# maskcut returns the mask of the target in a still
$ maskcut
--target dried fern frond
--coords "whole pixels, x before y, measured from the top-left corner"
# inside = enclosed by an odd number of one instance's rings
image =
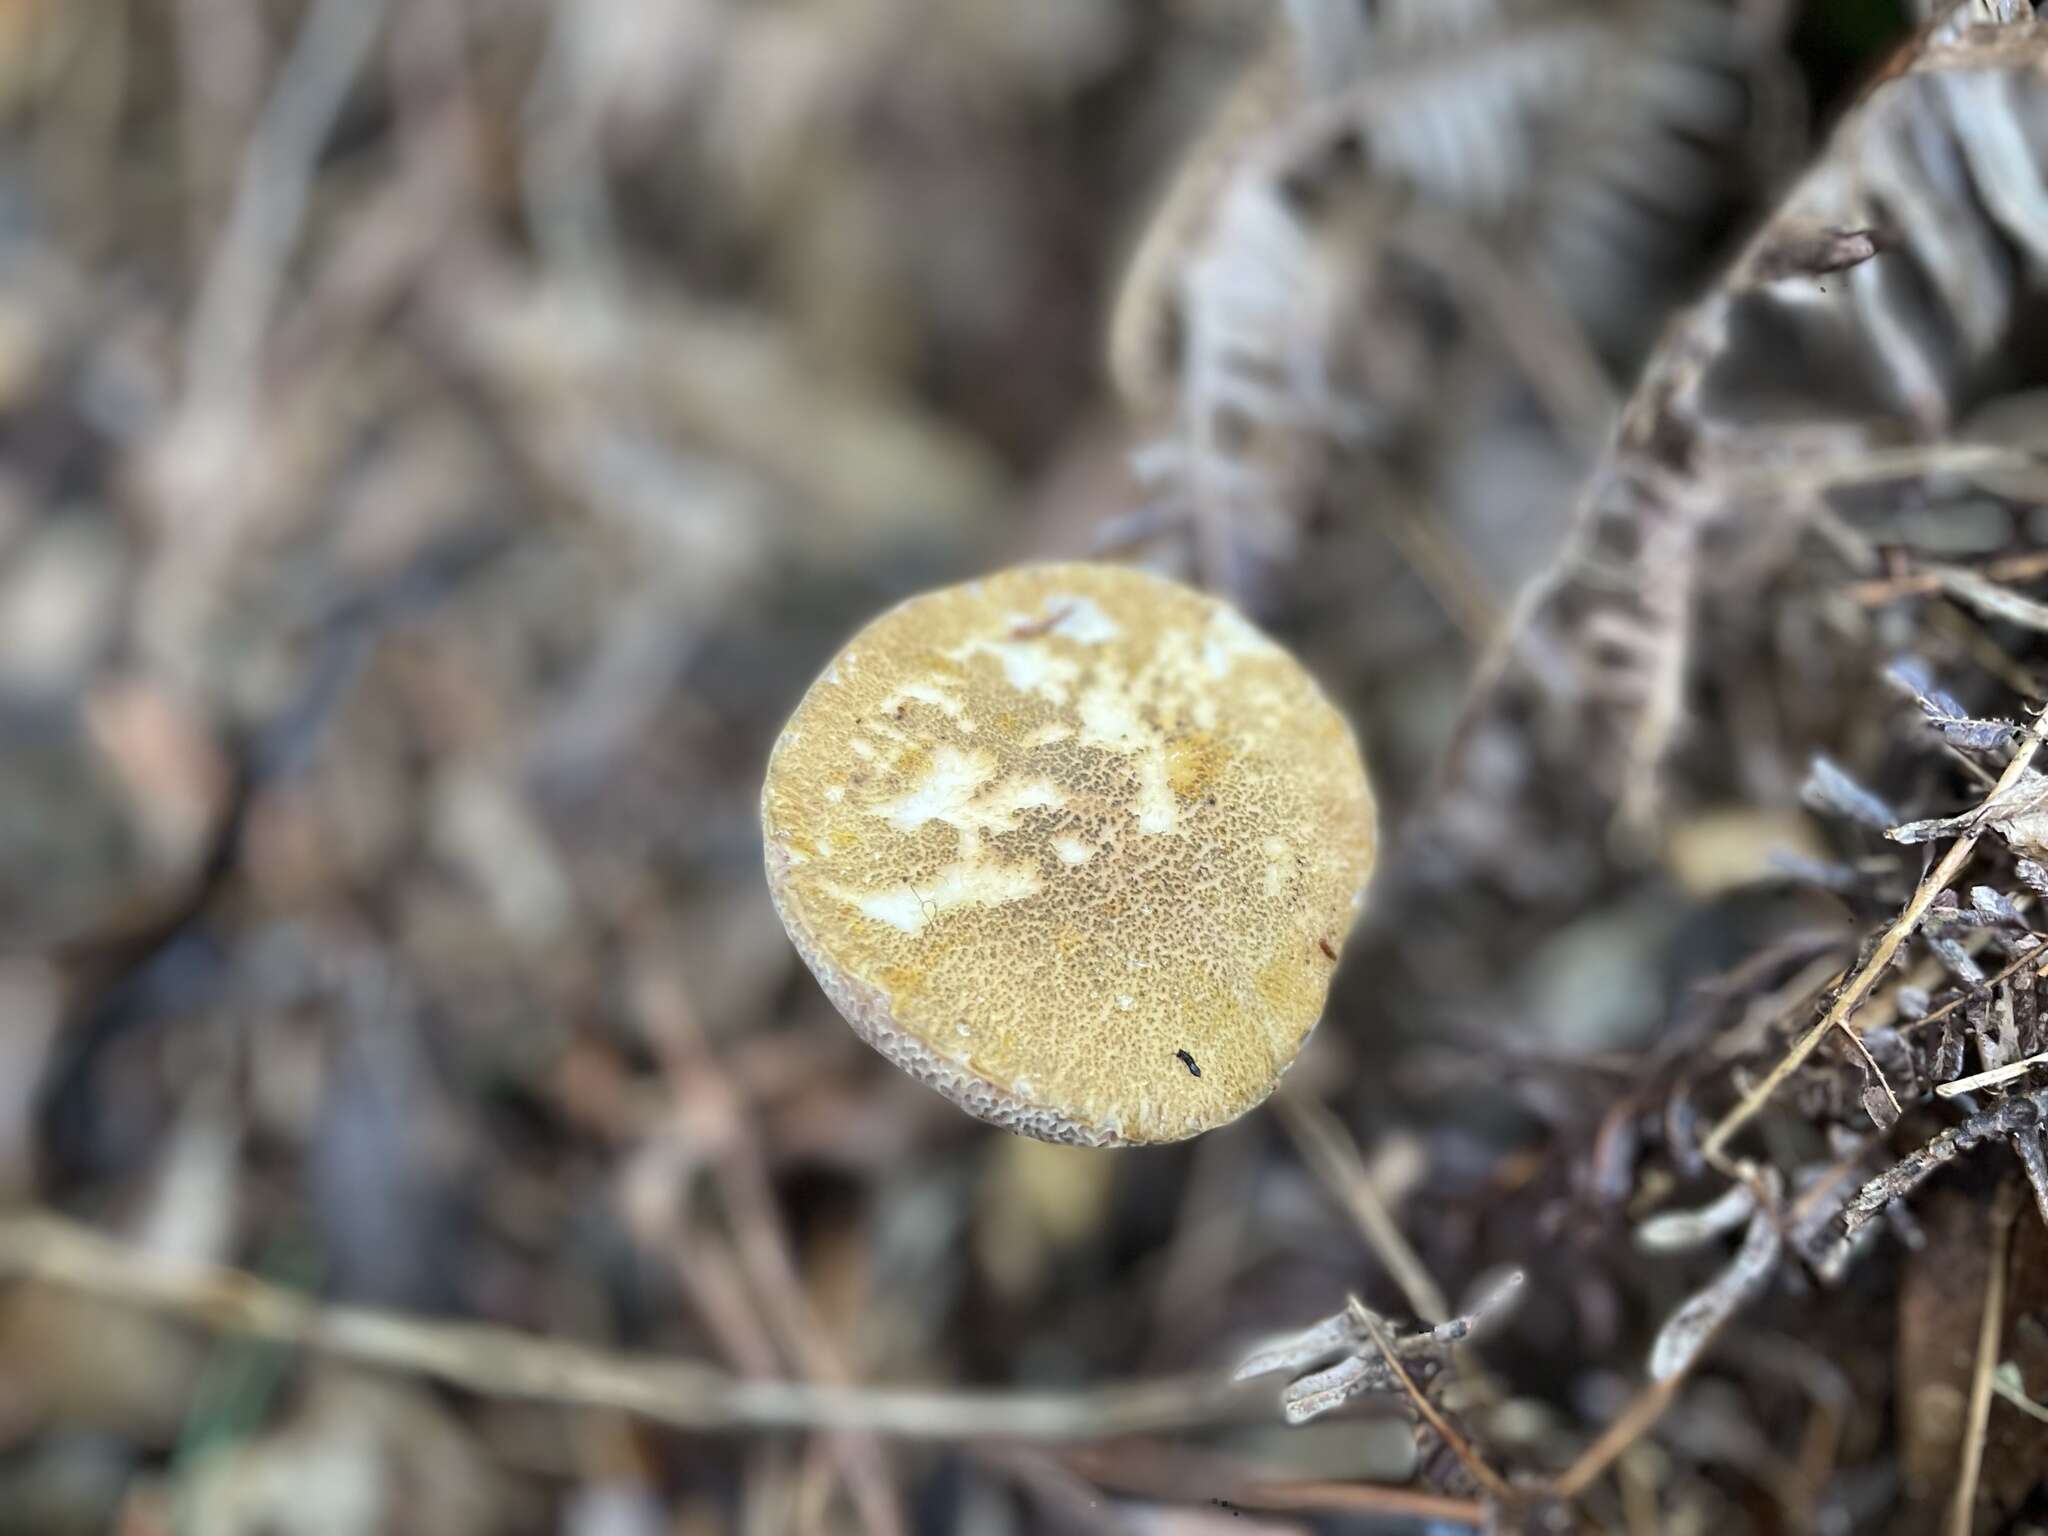
[[[1520,1270],[1501,1276],[1468,1312],[1428,1329],[1404,1333],[1356,1303],[1304,1330],[1270,1341],[1245,1357],[1234,1374],[1241,1381],[1282,1372],[1291,1377],[1280,1398],[1289,1423],[1303,1424],[1359,1395],[1371,1392],[1392,1393],[1399,1389],[1398,1365],[1426,1375],[1441,1369],[1454,1347],[1513,1311],[1525,1280]],[[1391,1341],[1384,1350],[1369,1334],[1366,1317]]]
[[[1746,123],[1748,57],[1730,13],[1708,6],[1527,0],[1297,0],[1176,178],[1127,273],[1111,328],[1112,372],[1129,406],[1158,437],[1139,461],[1158,498],[1196,529],[1201,564],[1212,581],[1233,586],[1241,559],[1285,559],[1299,508],[1317,483],[1322,445],[1446,440],[1437,450],[1448,462],[1459,437],[1429,376],[1451,344],[1426,317],[1431,301],[1469,302],[1441,240],[1406,240],[1415,213],[1450,218],[1537,302],[1556,305],[1560,323],[1618,338],[1658,312],[1656,276],[1682,263]]]
[[[1291,109],[1302,91],[1300,56],[1291,33],[1276,27],[1183,157],[1158,200],[1124,268],[1106,333],[1108,374],[1119,396],[1136,415],[1147,416],[1170,407],[1180,319],[1175,295],[1185,254],[1201,238],[1242,161]]]
[[[1564,555],[1525,598],[1520,618],[1474,697],[1444,808],[1446,834],[1482,863],[1508,820],[1535,842],[1594,844],[1610,815],[1638,828],[1654,822],[1666,754],[1684,722],[1707,570],[1740,568],[1742,591],[1724,618],[1735,629],[1769,622],[1754,599],[1760,565],[1729,558],[1747,542],[1782,562],[1805,518],[1824,518],[1854,548],[1858,536],[1847,516],[1824,512],[1828,496],[1846,485],[1913,484],[1961,453],[1898,444],[1936,444],[1976,398],[2042,367],[2023,337],[2048,272],[2048,27],[2028,19],[1971,26],[1967,9],[1932,24],[1847,116],[1820,158],[1702,302],[1675,324],[1647,367],[1612,445],[1589,481]],[[1509,882],[1529,891],[1527,841]],[[1569,780],[1545,767],[1571,762]]]

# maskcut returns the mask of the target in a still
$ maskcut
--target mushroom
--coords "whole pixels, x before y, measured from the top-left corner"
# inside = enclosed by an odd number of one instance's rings
[[[1223,602],[1152,574],[1104,563],[1025,566],[909,599],[860,630],[807,692],[771,753],[762,800],[765,856],[771,895],[795,945],[829,997],[870,1046],[974,1115],[1043,1140],[1102,1146],[1177,1141],[1231,1121],[1270,1095],[1315,1025],[1376,855],[1376,809],[1354,734],[1299,662]]]

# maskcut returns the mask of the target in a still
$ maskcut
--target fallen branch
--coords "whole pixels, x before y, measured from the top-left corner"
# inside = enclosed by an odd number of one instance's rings
[[[419,1374],[480,1395],[625,1411],[679,1429],[714,1432],[851,1428],[912,1439],[958,1441],[997,1439],[1070,1442],[1230,1422],[1260,1402],[1214,1374],[1135,1381],[1070,1392],[956,1392],[838,1386],[740,1378],[697,1361],[633,1357],[493,1326],[431,1321],[373,1309],[327,1305],[237,1270],[166,1261],[44,1212],[0,1216],[0,1279],[29,1280],[179,1317],[202,1327],[312,1350],[361,1365]]]

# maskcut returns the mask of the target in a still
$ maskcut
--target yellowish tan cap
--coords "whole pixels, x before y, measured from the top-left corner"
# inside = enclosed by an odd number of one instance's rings
[[[1110,1145],[1179,1140],[1230,1121],[1268,1096],[1314,1026],[1376,855],[1376,810],[1353,732],[1297,661],[1222,602],[1162,578],[1110,564],[1028,566],[910,599],[863,628],[807,693],[771,754],[762,801],[766,862],[772,895],[794,942],[826,992],[868,1043],[984,1120],[1048,1140]]]

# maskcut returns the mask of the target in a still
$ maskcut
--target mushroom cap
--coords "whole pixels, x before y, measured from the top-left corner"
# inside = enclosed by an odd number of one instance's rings
[[[1179,1140],[1230,1121],[1267,1097],[1312,1030],[1375,858],[1377,812],[1352,730],[1297,661],[1223,602],[1163,578],[1116,565],[1076,563],[1023,567],[907,600],[861,630],[808,691],[770,755],[763,797],[765,856],[771,894],[796,946],[834,1004],[873,1047],[983,1120],[1048,1140],[1107,1146]]]

